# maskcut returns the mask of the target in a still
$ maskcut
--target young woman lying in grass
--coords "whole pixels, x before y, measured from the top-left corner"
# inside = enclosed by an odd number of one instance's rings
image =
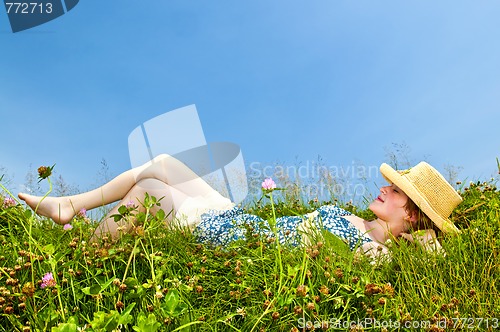
[[[457,234],[458,230],[448,218],[453,210],[462,200],[460,196],[448,183],[438,171],[424,161],[406,171],[396,171],[387,164],[382,164],[380,168],[381,173],[390,184],[380,189],[380,194],[368,207],[378,217],[373,220],[365,220],[336,206],[326,205],[306,215],[281,217],[276,219],[275,233],[271,231],[268,222],[254,215],[245,212],[215,190],[179,160],[167,155],[161,155],[142,166],[126,171],[99,188],[81,194],[64,197],[41,197],[20,193],[19,198],[23,200],[38,214],[52,219],[59,224],[69,223],[78,211],[91,209],[117,201],[121,202],[111,210],[96,230],[94,237],[101,237],[107,233],[116,238],[120,231],[127,231],[133,226],[122,221],[116,223],[113,216],[118,214],[118,208],[122,205],[136,205],[141,209],[139,198],[144,198],[146,193],[151,196],[162,197],[159,208],[167,212],[172,211],[170,221],[175,220],[192,229],[201,242],[207,242],[217,245],[224,245],[231,241],[244,238],[246,231],[244,225],[250,225],[254,232],[272,236],[277,235],[280,242],[295,245],[305,242],[302,236],[318,230],[326,230],[340,237],[353,249],[358,248],[370,254],[380,251],[387,240],[401,237],[410,241],[416,241],[432,249],[433,244],[440,246],[436,239],[436,231]],[[271,191],[275,185],[269,181],[262,184]]]

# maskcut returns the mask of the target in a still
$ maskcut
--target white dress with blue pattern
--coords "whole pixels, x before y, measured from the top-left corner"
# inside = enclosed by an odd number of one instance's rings
[[[280,243],[295,246],[300,245],[303,241],[300,233],[298,229],[305,220],[309,220],[313,227],[318,230],[326,230],[337,236],[349,245],[352,250],[361,245],[373,241],[368,235],[363,233],[343,216],[351,215],[351,213],[339,207],[331,205],[326,205],[316,209],[317,213],[311,219],[307,215],[293,216],[285,216],[276,219],[276,227],[277,233]],[[212,210],[201,215],[201,221],[195,228],[193,232],[200,242],[224,246],[235,240],[245,239],[247,231],[247,227],[251,227],[253,233],[257,233],[269,237],[274,237],[274,233],[271,230],[268,221],[261,218],[255,215],[244,213],[242,209],[238,207],[234,207],[231,209],[221,211],[216,210]]]

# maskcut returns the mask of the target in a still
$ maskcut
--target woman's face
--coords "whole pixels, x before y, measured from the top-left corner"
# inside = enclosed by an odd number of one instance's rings
[[[409,226],[408,219],[408,214],[404,207],[407,203],[408,197],[404,192],[395,185],[383,186],[380,190],[380,195],[369,205],[369,209],[373,211],[378,218],[386,223],[387,230],[395,236],[399,236],[402,232],[406,232]]]

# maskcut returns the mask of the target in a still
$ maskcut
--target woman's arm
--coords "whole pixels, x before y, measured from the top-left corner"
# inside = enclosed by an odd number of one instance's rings
[[[411,233],[413,234],[405,233],[401,234],[401,237],[413,243],[420,245],[427,251],[432,253],[436,253],[446,255],[444,250],[437,239],[435,231],[431,229],[427,229],[425,230],[421,230]],[[367,256],[373,260],[390,260],[391,256],[390,252],[387,246],[382,244],[375,241],[365,243],[365,244],[359,247],[357,251]]]
[[[405,233],[401,234],[401,237],[413,243],[416,243],[422,246],[426,251],[435,253],[439,253],[444,254],[444,250],[437,239],[435,231],[431,229],[427,229],[423,230],[419,230],[412,233],[413,234]]]
[[[357,252],[362,254],[372,259],[372,263],[373,262],[380,260],[389,260],[391,259],[391,255],[389,250],[388,247],[382,244],[375,241],[371,241],[364,244],[357,249]]]

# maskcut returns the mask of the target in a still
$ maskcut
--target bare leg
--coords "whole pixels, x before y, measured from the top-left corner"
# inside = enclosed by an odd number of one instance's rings
[[[96,229],[93,239],[102,237],[104,234],[108,234],[115,238],[118,236],[120,228],[123,232],[127,232],[130,230],[131,224],[125,221],[115,222],[113,216],[114,214],[118,214],[118,208],[123,205],[133,202],[138,207],[139,211],[144,211],[144,207],[141,205],[146,193],[159,199],[162,198],[160,201],[160,208],[164,210],[167,215],[170,213],[170,219],[173,217],[174,213],[188,197],[187,195],[157,179],[145,179],[139,181],[109,213]],[[158,208],[154,208],[151,212],[156,212]]]
[[[137,181],[147,178],[155,178],[173,187],[189,196],[204,196],[212,194],[215,190],[207,183],[188,167],[183,163],[175,158],[168,155],[162,154],[155,158],[150,162],[142,166],[133,169],[132,172]]]
[[[157,183],[161,190],[160,182],[172,187],[188,196],[194,197],[198,196],[215,198],[216,200],[223,199],[221,195],[184,164],[178,160],[168,155],[160,155],[144,165],[125,172],[117,176],[109,182],[98,188],[88,192],[76,195],[63,197],[47,197],[42,200],[42,197],[20,193],[19,198],[25,201],[36,213],[53,219],[56,223],[63,224],[70,222],[77,212],[84,208],[88,210],[124,199],[134,186],[143,185],[141,180],[150,179],[160,180]],[[167,195],[153,195],[157,197],[162,197]],[[148,190],[153,190],[149,184]]]

